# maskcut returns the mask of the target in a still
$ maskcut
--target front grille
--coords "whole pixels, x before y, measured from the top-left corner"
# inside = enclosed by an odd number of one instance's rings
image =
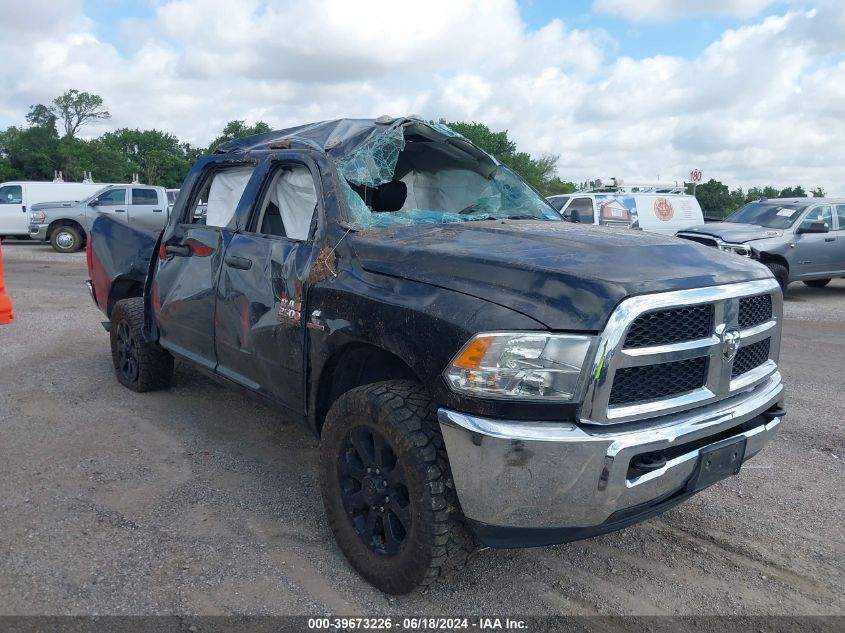
[[[634,322],[629,330],[624,343],[624,348],[637,348],[676,343],[709,337],[712,333],[713,306],[708,304],[703,304],[669,309],[651,312],[639,316]]]
[[[770,339],[768,338],[739,349],[734,359],[731,371],[731,378],[735,378],[764,364],[769,359],[770,343]]]
[[[708,357],[700,357],[691,359],[646,366],[622,368],[616,371],[609,399],[609,405],[631,404],[672,397],[701,387],[705,384],[707,373]]]
[[[750,328],[770,320],[772,316],[772,301],[770,295],[758,295],[750,297],[744,297],[740,299],[739,308],[738,324],[741,329]]]

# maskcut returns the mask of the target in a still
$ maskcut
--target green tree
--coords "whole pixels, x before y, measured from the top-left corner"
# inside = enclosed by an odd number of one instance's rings
[[[71,89],[55,99],[50,108],[57,118],[62,120],[66,137],[73,137],[83,125],[96,120],[110,119],[111,115],[103,106],[103,99],[98,95]],[[43,106],[33,106],[34,109]]]
[[[780,193],[779,190],[771,186],[765,186],[762,190],[762,197],[769,199],[772,198],[778,198]]]
[[[811,189],[811,193],[812,197],[817,197],[822,198],[826,196],[824,189],[820,186],[819,186],[812,190]]]
[[[52,180],[54,171],[59,168],[58,140],[55,128],[51,129],[39,126],[33,126],[27,129],[22,129],[12,126],[3,132],[2,137],[3,152],[9,162],[10,167],[18,173],[21,178],[29,180]]]
[[[55,130],[57,118],[54,112],[49,107],[42,104],[31,105],[29,113],[26,116],[27,121],[31,126],[40,127],[47,129]]]
[[[574,183],[561,181],[556,174],[557,156],[547,155],[536,158],[525,152],[517,151],[517,144],[509,138],[506,131],[493,132],[487,125],[476,122],[448,122],[442,119],[438,122],[446,125],[492,155],[498,160],[512,169],[544,195],[550,195],[574,192],[577,188]]]
[[[805,191],[802,186],[799,185],[794,188],[790,187],[780,190],[778,197],[786,198],[799,197],[807,197],[807,193]]]
[[[716,218],[724,218],[732,209],[733,200],[729,188],[721,182],[711,178],[707,183],[699,184],[696,188],[696,197],[705,217]]]
[[[232,120],[226,124],[221,133],[209,146],[204,153],[213,153],[220,144],[239,138],[265,133],[271,131],[271,127],[265,121],[259,121],[251,126],[246,125],[245,120]]]
[[[156,130],[142,130],[123,128],[103,135],[99,139],[104,148],[122,157],[122,164],[132,172],[138,173],[144,183],[174,188],[180,186],[190,166],[188,159],[186,158],[184,145],[175,136]]]

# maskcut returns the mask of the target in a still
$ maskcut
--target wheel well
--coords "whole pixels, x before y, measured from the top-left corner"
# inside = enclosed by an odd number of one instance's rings
[[[126,279],[117,279],[111,285],[107,302],[107,315],[110,319],[114,305],[119,301],[123,299],[135,297],[143,297],[144,285],[136,280]]]
[[[400,358],[394,354],[376,346],[355,344],[344,348],[335,354],[326,364],[320,376],[315,404],[315,425],[317,433],[320,433],[327,414],[332,405],[343,393],[360,386],[386,380],[401,379],[413,380],[419,382],[418,378],[411,368]]]
[[[786,259],[779,255],[775,255],[763,252],[759,253],[759,261],[763,263],[773,263],[781,265],[785,267],[789,272],[789,265]]]
[[[67,226],[72,227],[79,231],[81,240],[84,242],[86,239],[86,234],[84,228],[76,221],[69,219],[59,219],[52,222],[48,227],[46,235],[47,240],[49,241],[55,229],[61,226]]]

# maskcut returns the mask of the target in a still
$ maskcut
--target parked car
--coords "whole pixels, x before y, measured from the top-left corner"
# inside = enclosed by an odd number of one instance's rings
[[[27,181],[10,181],[0,184],[0,237],[10,237],[25,238],[29,237],[29,212],[34,205],[46,202],[69,201],[78,201],[86,198],[108,185],[108,183],[43,182]]]
[[[177,357],[298,421],[320,438],[319,482],[328,522],[351,565],[380,590],[405,594],[462,567],[477,543],[495,547],[539,546],[580,539],[619,529],[660,513],[735,472],[770,440],[782,421],[784,389],[778,365],[783,295],[765,266],[683,240],[642,232],[614,231],[568,223],[514,172],[450,129],[413,118],[321,122],[229,142],[193,166],[168,223],[158,239],[105,215],[94,222],[88,245],[89,289],[106,316],[116,380],[137,393],[169,387]],[[205,222],[195,222],[195,205],[208,200]]]
[[[138,184],[107,186],[83,201],[74,203],[46,203],[33,205],[30,212],[29,234],[32,239],[49,242],[55,251],[67,253],[76,251],[84,244],[91,225],[98,214],[105,214],[144,230],[158,234],[166,223],[168,216],[167,194],[164,188]]]
[[[825,287],[834,277],[845,277],[845,199],[823,198],[778,198],[751,202],[737,210],[722,222],[693,227],[678,233],[680,237],[759,261],[767,265],[785,292],[790,282],[801,281],[812,287]]]
[[[564,219],[571,222],[613,227],[631,228],[669,235],[673,235],[683,228],[703,223],[704,219],[699,203],[695,197],[684,193],[684,184],[680,182],[633,182],[612,179],[611,184],[594,191],[552,196],[548,198],[553,207],[559,211]]]

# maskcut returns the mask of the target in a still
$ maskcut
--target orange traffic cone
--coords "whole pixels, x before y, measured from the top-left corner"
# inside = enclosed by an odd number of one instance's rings
[[[5,292],[5,288],[3,272],[2,253],[2,248],[0,245],[0,325],[5,325],[14,319],[11,300]]]

